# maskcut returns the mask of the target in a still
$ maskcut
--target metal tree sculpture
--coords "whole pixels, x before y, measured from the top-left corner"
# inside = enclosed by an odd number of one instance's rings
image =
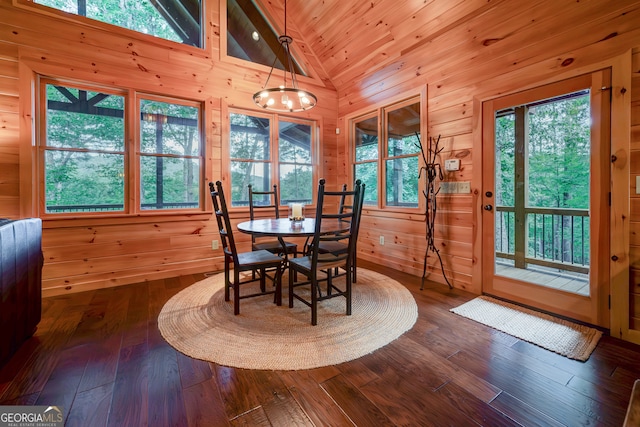
[[[426,235],[427,245],[424,258],[423,272],[421,284],[421,291],[424,287],[424,283],[426,276],[428,254],[430,250],[436,254],[440,263],[443,276],[450,289],[453,288],[446,276],[441,256],[438,249],[435,245],[435,234],[434,230],[437,207],[437,195],[440,190],[435,188],[436,178],[443,180],[443,175],[440,163],[436,163],[437,155],[444,149],[438,147],[440,139],[440,135],[435,139],[429,136],[427,151],[426,155],[419,136],[416,132],[418,142],[416,145],[421,151],[425,166],[421,167],[419,173],[419,179],[424,173],[426,182],[424,193],[426,200],[426,209],[425,213],[426,221]]]

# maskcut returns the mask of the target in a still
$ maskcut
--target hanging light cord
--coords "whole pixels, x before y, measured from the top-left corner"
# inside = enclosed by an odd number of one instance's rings
[[[289,44],[292,40],[287,34],[287,1],[285,0],[284,3],[284,34],[278,38],[287,59],[288,72],[291,73],[292,87],[298,90],[297,79],[295,75],[292,55],[290,51]],[[268,76],[263,87],[263,89],[267,88],[278,58],[276,54]],[[284,87],[286,87],[287,70],[285,68],[284,73]]]
[[[314,107],[317,102],[317,98],[313,93],[298,88],[298,82],[296,74],[297,66],[292,55],[290,47],[293,40],[287,33],[287,1],[284,0],[284,33],[278,37],[282,51],[277,53],[274,51],[274,59],[267,78],[261,90],[253,95],[253,100],[255,104],[261,108],[272,111],[293,112],[300,112]],[[283,84],[276,87],[268,88],[276,63],[280,60],[283,72]],[[287,87],[287,73],[291,74],[290,80],[292,87]],[[287,58],[282,57],[283,53]]]

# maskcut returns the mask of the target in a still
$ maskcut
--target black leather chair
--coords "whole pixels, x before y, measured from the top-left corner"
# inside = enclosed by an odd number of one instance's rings
[[[345,285],[340,289],[333,281],[336,267],[351,273],[354,254],[356,225],[357,216],[361,210],[361,183],[358,179],[352,191],[326,191],[325,186],[325,180],[321,179],[319,184],[316,209],[315,232],[307,256],[289,259],[289,307],[293,307],[295,300],[301,301],[311,308],[311,325],[317,325],[317,310],[318,302],[331,298],[344,297],[346,301],[346,314],[350,316],[352,309],[352,274],[345,274]],[[345,210],[341,213],[327,213],[322,210],[325,204],[338,205],[340,197],[353,200],[353,209]],[[346,246],[346,250],[340,253],[322,252],[318,249],[322,243],[340,242]],[[295,292],[301,287],[309,287],[309,293]],[[306,277],[303,281],[298,281],[292,272]],[[328,225],[333,229],[327,234],[326,229]]]
[[[41,319],[43,254],[42,249],[42,222],[38,217],[18,220],[0,219],[0,368],[4,365],[15,353],[23,343],[33,335]]]
[[[225,258],[225,301],[230,301],[230,290],[233,289],[234,299],[234,314],[238,315],[240,311],[239,304],[240,299],[270,294],[274,294],[274,302],[278,305],[282,305],[282,273],[284,266],[284,259],[266,250],[262,250],[238,253],[236,246],[231,223],[221,181],[217,181],[215,185],[210,182],[209,186],[222,245]],[[240,285],[260,281],[260,291],[242,295],[240,293]],[[267,271],[274,271],[274,287],[269,289],[266,288]],[[249,271],[260,276],[256,279],[252,278],[241,280],[240,273]],[[230,272],[233,265],[233,281]]]

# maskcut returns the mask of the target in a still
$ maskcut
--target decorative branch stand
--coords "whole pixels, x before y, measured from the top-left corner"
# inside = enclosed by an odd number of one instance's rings
[[[421,151],[425,166],[421,167],[419,173],[419,179],[425,171],[425,189],[423,192],[426,198],[426,209],[425,213],[426,221],[426,235],[427,245],[424,258],[422,281],[420,290],[423,290],[426,277],[427,262],[429,251],[433,252],[437,255],[442,271],[443,276],[450,289],[453,288],[446,276],[441,256],[438,249],[435,245],[434,237],[435,233],[434,230],[437,206],[436,199],[439,189],[435,189],[436,177],[442,182],[443,176],[441,166],[436,160],[437,156],[444,149],[438,147],[440,139],[440,135],[435,139],[429,136],[427,151],[426,155],[418,134],[416,133],[418,140],[417,146]]]

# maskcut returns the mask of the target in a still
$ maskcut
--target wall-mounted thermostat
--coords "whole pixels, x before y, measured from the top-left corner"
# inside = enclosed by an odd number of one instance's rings
[[[445,170],[448,171],[458,171],[460,168],[460,159],[448,159],[446,160],[445,161]]]

